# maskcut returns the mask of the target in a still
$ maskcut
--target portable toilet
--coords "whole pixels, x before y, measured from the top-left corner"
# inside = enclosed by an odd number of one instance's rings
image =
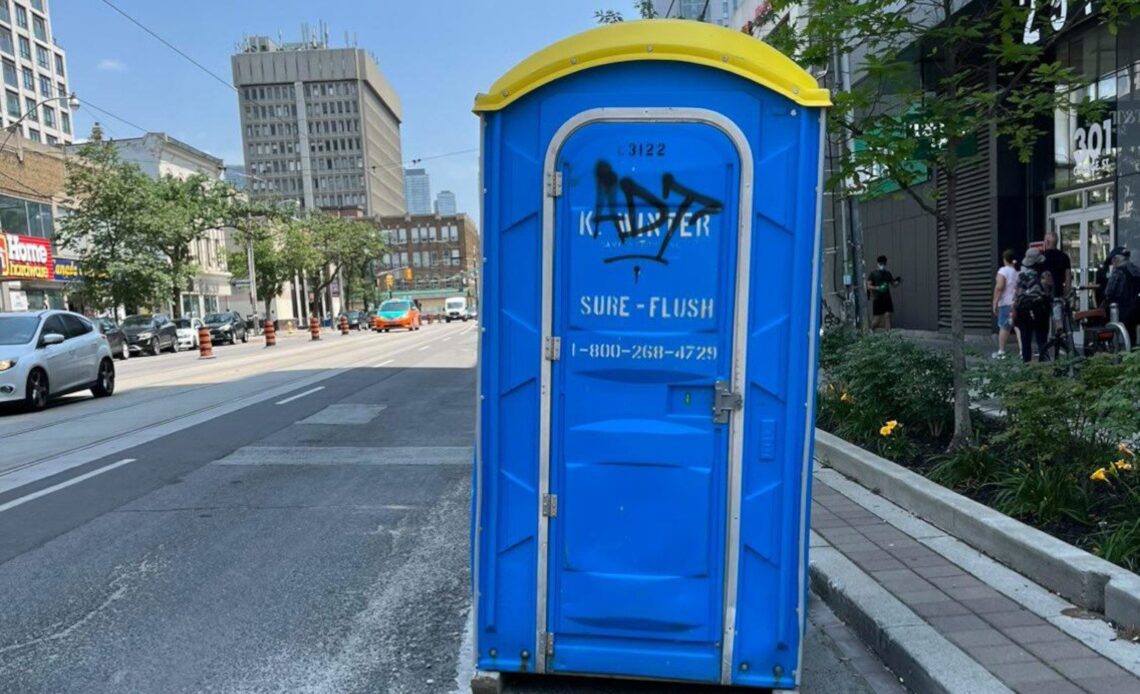
[[[818,331],[822,151],[828,92],[788,58],[748,35],[695,21],[651,20],[603,26],[551,45],[521,62],[475,100],[481,120],[483,254],[478,429],[473,487],[473,599],[477,667],[484,671],[558,673],[795,688],[800,680],[807,601],[808,518]]]

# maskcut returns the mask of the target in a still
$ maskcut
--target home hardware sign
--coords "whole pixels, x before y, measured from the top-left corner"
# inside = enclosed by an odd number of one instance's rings
[[[0,279],[9,280],[54,280],[54,264],[51,247],[51,242],[45,239],[5,233],[0,233]]]

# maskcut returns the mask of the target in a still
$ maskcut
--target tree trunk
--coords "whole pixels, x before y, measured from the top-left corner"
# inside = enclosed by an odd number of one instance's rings
[[[946,229],[951,317],[951,352],[953,372],[954,418],[954,431],[949,448],[954,451],[973,442],[972,422],[970,416],[970,401],[966,371],[965,336],[961,284],[961,267],[958,248],[958,233],[956,209],[957,199],[957,185],[956,158],[951,156],[945,171],[946,183],[946,210],[944,225]],[[948,151],[954,152],[960,143],[953,137],[947,144]]]
[[[181,298],[182,292],[176,279],[173,283],[172,288],[173,307],[172,311],[173,317],[176,320],[182,318],[182,313]]]

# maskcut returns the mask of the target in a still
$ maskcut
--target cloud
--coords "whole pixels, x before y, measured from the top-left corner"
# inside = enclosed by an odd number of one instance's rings
[[[123,72],[126,70],[126,64],[118,59],[110,58],[105,58],[96,65],[97,69],[102,71]]]

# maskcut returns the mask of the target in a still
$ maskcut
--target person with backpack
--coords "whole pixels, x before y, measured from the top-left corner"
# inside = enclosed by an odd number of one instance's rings
[[[1126,328],[1132,345],[1136,346],[1137,334],[1137,327],[1140,322],[1140,267],[1130,261],[1130,251],[1123,247],[1116,247],[1109,254],[1111,269],[1105,291],[1105,298],[1108,303],[1117,305],[1120,320]]]
[[[1045,258],[1039,249],[1031,248],[1027,252],[1022,264],[1022,269],[1017,278],[1017,284],[1013,305],[1013,320],[1021,335],[1021,346],[1022,358],[1025,363],[1032,361],[1033,342],[1036,341],[1040,361],[1046,361],[1048,357],[1046,348],[1054,287],[1054,281],[1051,274],[1044,266]]]

